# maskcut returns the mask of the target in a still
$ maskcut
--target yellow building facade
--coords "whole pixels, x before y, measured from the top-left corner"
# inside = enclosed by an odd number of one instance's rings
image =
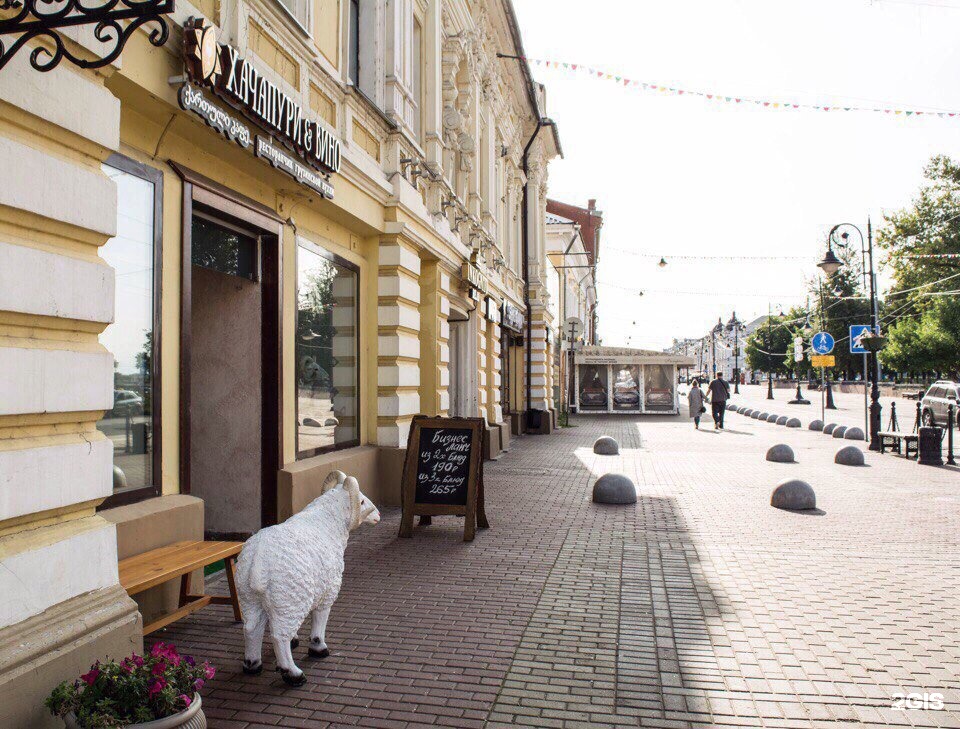
[[[399,505],[399,477],[411,419],[418,413],[486,418],[488,456],[495,456],[520,429],[551,430],[549,312],[544,302],[546,164],[561,151],[555,126],[544,120],[544,91],[531,79],[509,1],[428,0],[227,2],[177,2],[166,45],[148,43],[149,24],[132,35],[117,62],[97,71],[64,64],[45,74],[30,68],[27,47],[0,72],[0,412],[0,713],[2,727],[52,726],[40,703],[57,682],[74,677],[97,657],[124,655],[142,646],[141,623],[169,609],[176,587],[163,586],[131,600],[118,584],[117,560],[184,539],[242,538],[306,506],[332,467],[357,476],[367,494],[382,505]],[[80,57],[105,54],[89,29],[77,29],[66,42]]]

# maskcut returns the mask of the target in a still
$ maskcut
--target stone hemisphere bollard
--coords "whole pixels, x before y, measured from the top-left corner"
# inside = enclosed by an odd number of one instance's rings
[[[770,414],[769,412],[761,412],[758,419],[763,421],[767,420]]]
[[[824,422],[819,419],[814,419],[808,426],[808,430],[821,432],[824,428]]]
[[[767,422],[770,422],[775,423],[780,416],[774,413],[770,413],[767,418]]]
[[[594,483],[592,498],[594,503],[620,505],[635,504],[637,500],[636,488],[631,480],[623,474],[610,473],[602,476]]]
[[[804,481],[795,479],[791,479],[781,482],[773,491],[771,499],[771,506],[780,509],[795,511],[811,510],[816,508],[816,498],[812,487]]]
[[[848,440],[853,440],[862,441],[866,440],[865,435],[863,429],[856,427],[851,427],[846,430],[843,437]]]
[[[760,412],[756,410],[752,412],[751,417],[753,419],[759,419],[760,415]]]
[[[753,413],[753,410],[748,408],[743,413],[745,417],[751,417]]]
[[[600,436],[595,442],[593,448],[593,453],[600,455],[619,455],[619,446],[617,441],[613,438],[609,436]]]
[[[776,421],[775,421],[777,425],[782,425],[780,426],[786,425],[789,419],[788,416],[783,415],[785,416],[779,416]]]
[[[853,466],[861,466],[865,465],[864,455],[861,449],[856,446],[850,445],[839,449],[835,456],[835,463],[840,465]]]
[[[832,433],[832,437],[836,439],[842,439],[847,431],[847,426],[839,425],[834,429]]]
[[[735,411],[737,410],[737,406],[731,403],[727,405],[726,410],[729,411]]]
[[[823,427],[822,432],[828,435],[832,434],[837,425],[836,423],[829,423]]]
[[[801,428],[802,424],[799,418],[794,417],[787,420],[786,427],[791,428]]]
[[[743,414],[746,410],[746,407],[742,406],[738,408],[737,411],[739,414]]]
[[[788,444],[776,444],[768,449],[766,456],[766,461],[781,463],[796,463],[793,449]]]
[[[113,487],[114,491],[125,489],[127,488],[127,480],[124,472],[119,466],[113,465]]]

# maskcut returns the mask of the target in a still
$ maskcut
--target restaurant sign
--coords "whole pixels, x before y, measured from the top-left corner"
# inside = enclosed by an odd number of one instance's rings
[[[475,263],[468,262],[463,264],[461,275],[462,279],[474,290],[483,293],[487,293],[487,277]]]
[[[309,117],[300,105],[264,76],[231,45],[217,43],[215,29],[200,18],[190,18],[184,26],[184,57],[188,80],[180,92],[180,107],[198,114],[209,124],[229,138],[248,148],[251,143],[250,135],[228,133],[229,129],[238,129],[236,120],[208,104],[202,104],[202,94],[197,87],[206,87],[263,129],[269,136],[257,135],[254,152],[302,184],[332,200],[334,191],[326,176],[339,172],[341,161],[341,143],[334,134]],[[280,145],[297,156],[291,157]]]

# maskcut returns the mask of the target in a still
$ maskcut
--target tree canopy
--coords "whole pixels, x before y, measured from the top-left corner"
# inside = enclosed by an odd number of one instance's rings
[[[924,183],[911,206],[885,216],[885,224],[878,236],[879,247],[885,252],[887,265],[891,268],[895,282],[888,295],[884,324],[888,342],[880,356],[885,366],[901,372],[938,372],[957,376],[960,363],[960,258],[944,257],[944,254],[960,254],[960,164],[945,156],[935,156],[924,169]]]

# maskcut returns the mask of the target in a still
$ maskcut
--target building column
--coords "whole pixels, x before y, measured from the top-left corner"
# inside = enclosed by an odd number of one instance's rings
[[[405,447],[412,417],[420,412],[420,282],[421,262],[414,246],[401,240],[399,236],[384,236],[379,245],[378,295],[377,442],[382,447]]]
[[[487,390],[487,419],[490,424],[500,424],[503,420],[503,413],[501,399],[501,384],[502,380],[501,365],[501,343],[499,333],[500,327],[497,321],[488,321],[486,327],[486,336],[487,368],[486,374]]]
[[[477,317],[477,358],[478,376],[477,380],[478,400],[478,411],[475,416],[482,417],[489,423],[488,411],[487,372],[487,328],[488,323],[479,310],[482,305],[481,301],[475,313]]]
[[[420,363],[420,411],[429,415],[446,416],[449,411],[449,344],[450,330],[448,320],[450,311],[449,298],[450,277],[441,268],[438,261],[421,261],[420,289],[421,301],[419,309],[421,322],[420,331],[421,354]]]
[[[549,369],[547,333],[548,329],[546,319],[548,315],[546,309],[538,305],[532,305],[531,317],[532,321],[531,356],[531,381],[528,385],[531,389],[531,408],[546,411],[550,408],[549,384]]]
[[[117,233],[117,189],[100,165],[119,145],[120,103],[103,85],[103,75],[78,71],[67,63],[45,74],[29,67],[29,49],[22,50],[0,74],[0,264],[0,556],[0,727],[59,727],[41,702],[60,681],[74,679],[98,658],[127,655],[142,648],[140,617],[135,604],[118,584],[116,527],[96,513],[96,508],[113,490],[113,443],[95,425],[114,402],[114,358],[97,339],[114,317],[115,272],[99,257],[99,248]]]

